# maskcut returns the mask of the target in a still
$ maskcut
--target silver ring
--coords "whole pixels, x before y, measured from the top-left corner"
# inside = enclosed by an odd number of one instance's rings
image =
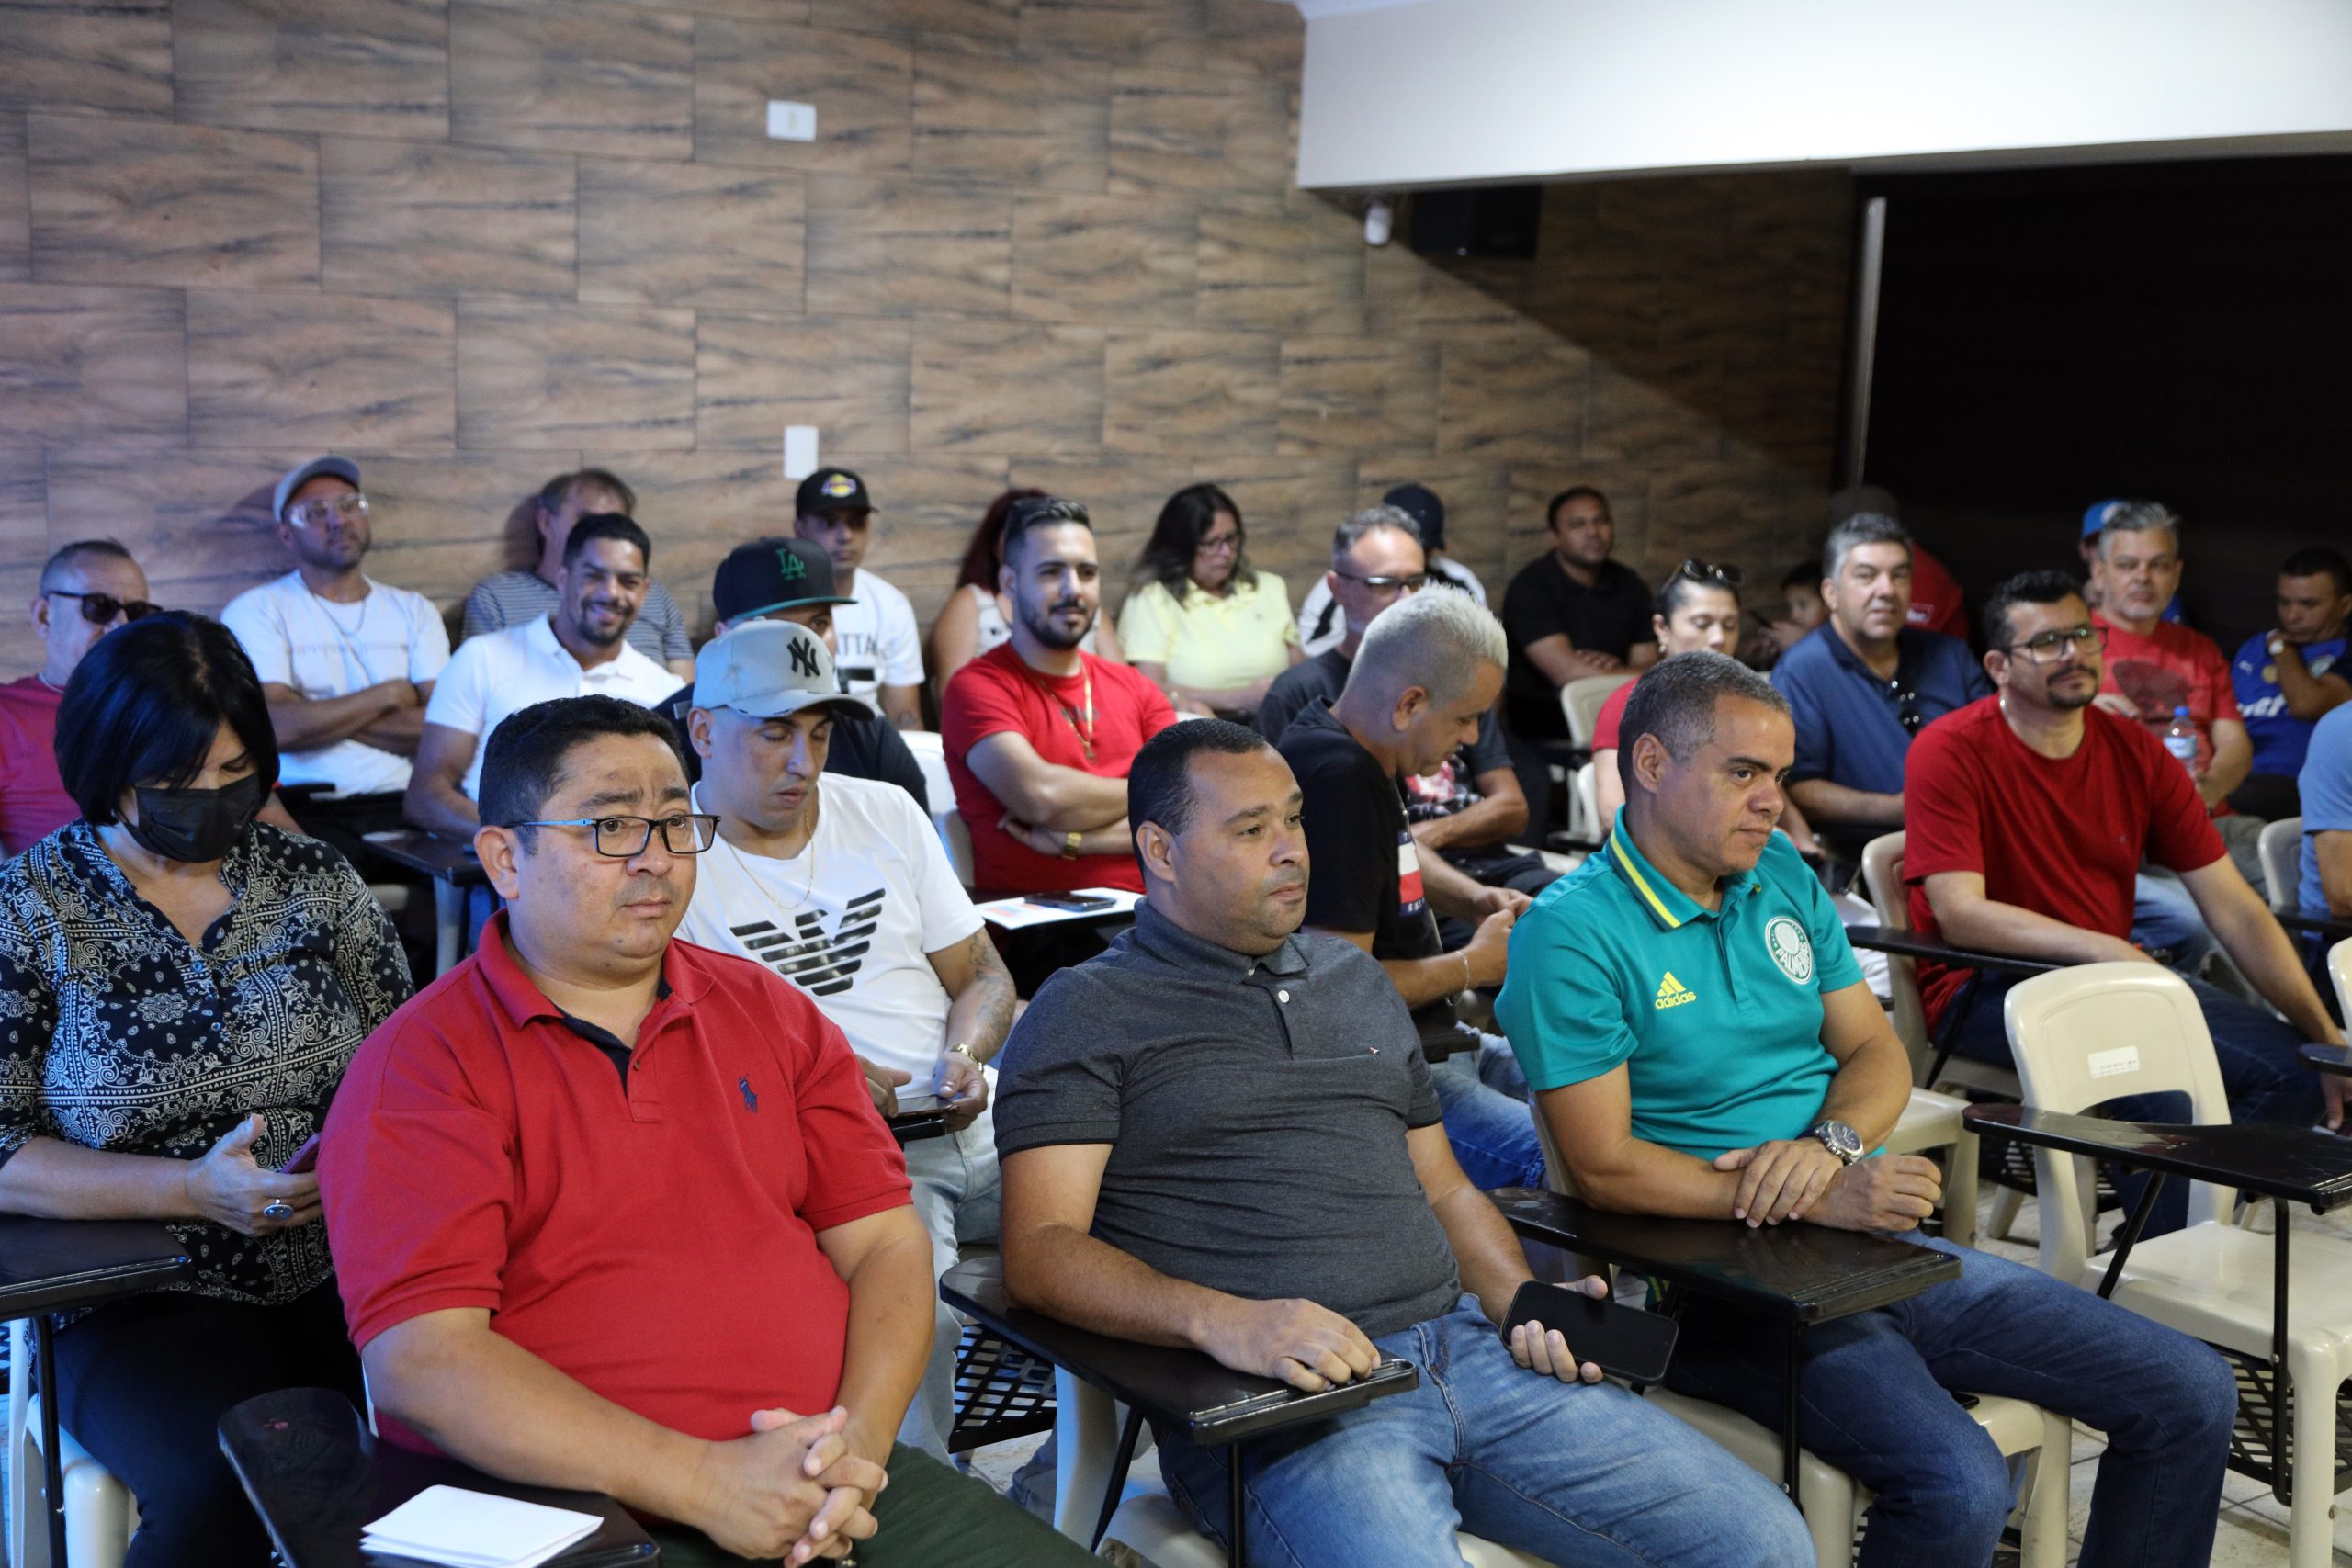
[[[261,1212],[263,1217],[270,1219],[282,1220],[290,1218],[295,1212],[292,1207],[282,1201],[273,1201],[263,1208]]]

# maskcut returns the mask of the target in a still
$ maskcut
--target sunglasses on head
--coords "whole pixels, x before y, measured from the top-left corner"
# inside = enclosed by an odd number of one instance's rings
[[[61,590],[46,590],[49,596],[77,599],[85,620],[94,625],[109,626],[119,615],[127,622],[136,621],[159,611],[159,606],[145,601],[120,601],[108,594]]]
[[[1743,572],[1735,565],[1713,563],[1694,558],[1686,558],[1679,567],[1677,575],[1692,581],[1712,583],[1736,590],[1743,582]]]

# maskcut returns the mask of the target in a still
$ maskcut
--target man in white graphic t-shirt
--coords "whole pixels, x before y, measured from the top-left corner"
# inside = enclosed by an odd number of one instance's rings
[[[897,784],[823,772],[835,718],[873,713],[865,699],[842,693],[826,644],[806,626],[752,620],[701,649],[686,731],[703,764],[694,809],[719,816],[718,840],[698,862],[696,886],[678,936],[761,963],[808,992],[850,1041],[881,1114],[895,1117],[908,1097],[936,1097],[946,1112],[947,1134],[912,1140],[904,1146],[915,1204],[932,1235],[939,1272],[956,1261],[958,1243],[996,1240],[1000,1195],[985,1065],[1001,1044],[1012,1016],[1014,987],[922,808]],[[926,1378],[899,1437],[943,1458],[953,1413],[954,1354],[960,1325],[943,1305]]]

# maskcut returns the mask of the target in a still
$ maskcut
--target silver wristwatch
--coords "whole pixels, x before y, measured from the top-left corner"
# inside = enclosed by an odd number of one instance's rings
[[[1865,1151],[1860,1134],[1849,1125],[1838,1120],[1825,1120],[1809,1130],[1809,1135],[1815,1138],[1845,1166],[1850,1167],[1861,1159]]]

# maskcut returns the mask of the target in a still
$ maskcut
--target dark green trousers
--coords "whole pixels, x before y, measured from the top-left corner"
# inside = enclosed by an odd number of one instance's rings
[[[877,1531],[856,1547],[853,1556],[859,1568],[1074,1568],[1097,1562],[1081,1547],[996,1495],[989,1486],[902,1444],[896,1444],[886,1466],[890,1483],[874,1505]],[[719,1548],[700,1531],[674,1525],[651,1529],[665,1568],[732,1568],[747,1561]]]

